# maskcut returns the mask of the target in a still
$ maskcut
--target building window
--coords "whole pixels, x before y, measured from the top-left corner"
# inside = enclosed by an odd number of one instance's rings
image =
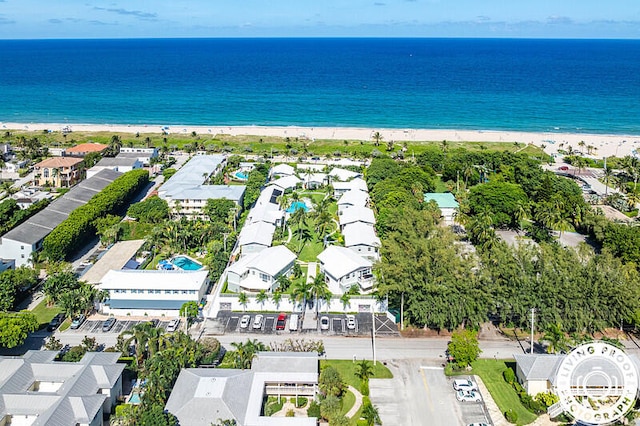
[[[165,290],[165,294],[170,294],[173,292],[170,290]]]
[[[154,290],[147,290],[147,294],[153,294],[154,292]]]
[[[174,289],[173,294],[180,294],[179,290],[175,290]]]
[[[260,279],[264,282],[268,282],[269,280],[269,275],[261,273],[260,274]]]
[[[155,294],[159,294],[162,292],[159,290],[155,290],[154,292]]]
[[[182,293],[183,294],[188,294],[188,291],[187,290],[183,290]]]
[[[194,290],[189,290],[189,294],[196,294],[196,291]]]
[[[21,246],[21,250],[24,250],[24,246]]]
[[[49,176],[49,169],[47,168],[45,168],[43,172],[43,176],[46,178],[50,177]]]

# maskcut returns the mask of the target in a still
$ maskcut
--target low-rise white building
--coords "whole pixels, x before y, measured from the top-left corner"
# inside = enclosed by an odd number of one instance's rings
[[[330,171],[329,175],[333,181],[337,181],[346,182],[355,178],[362,177],[362,174],[345,169],[339,168],[335,168]]]
[[[247,216],[246,223],[264,222],[272,224],[275,226],[280,226],[284,223],[285,213],[280,207],[280,198],[284,192],[281,188],[271,185],[270,185],[263,189],[259,197],[256,201],[253,207],[249,212]]]
[[[259,252],[250,254],[243,256],[228,268],[227,283],[228,281],[228,290],[235,292],[257,292],[264,290],[271,292],[278,288],[277,278],[283,275],[289,275],[294,265],[297,256],[286,247],[282,245],[278,246],[266,248]]]
[[[287,164],[278,164],[270,169],[269,174],[269,178],[273,180],[274,179],[280,178],[288,176],[295,176],[295,168]]]
[[[339,223],[342,231],[346,225],[359,222],[371,225],[375,225],[376,221],[373,211],[367,207],[362,207],[352,206],[354,207],[347,208],[341,211],[339,215]]]
[[[261,221],[245,224],[239,235],[238,243],[241,249],[242,256],[243,256],[253,253],[257,253],[271,246],[274,232],[276,228],[274,224]]]
[[[316,189],[328,185],[328,178],[326,174],[322,173],[306,173],[302,175],[303,179],[303,184],[306,189]]]
[[[114,158],[107,157],[103,158],[94,166],[86,171],[87,178],[90,178],[102,170],[107,169],[123,173],[133,170],[143,168],[143,163],[137,158],[121,158],[119,156]]]
[[[349,248],[359,255],[375,261],[379,259],[379,249],[381,245],[380,239],[378,238],[372,225],[360,222],[356,222],[345,226],[342,232],[344,237],[345,247]]]
[[[361,292],[368,292],[372,290],[375,280],[372,271],[372,262],[368,259],[357,254],[349,248],[336,246],[330,246],[317,256],[320,263],[320,271],[325,274],[325,278],[330,290],[333,294],[342,294],[348,291],[351,287],[355,285],[359,286]]]
[[[337,202],[339,215],[344,210],[351,207],[366,207],[369,200],[369,196],[367,192],[358,190],[349,190],[342,195]]]
[[[141,315],[146,314],[154,316],[166,315],[171,316],[177,316],[181,307],[184,303],[192,301],[199,303],[205,296],[209,286],[208,271],[203,269],[195,271],[166,270],[110,270],[102,279],[98,286],[99,290],[105,290],[109,293],[109,297],[101,306],[103,313],[119,315]]]
[[[366,183],[363,179],[359,178],[355,178],[347,182],[341,182],[335,181],[331,184],[334,190],[334,198],[339,199],[342,195],[348,191],[353,190],[358,190],[368,192],[368,188]]]
[[[149,166],[152,158],[157,158],[159,154],[157,148],[128,147],[121,147],[119,153],[118,157],[123,158],[135,158],[139,160],[144,166]]]
[[[283,191],[295,189],[302,181],[298,177],[294,176],[286,176],[271,181],[269,184],[281,188]]]

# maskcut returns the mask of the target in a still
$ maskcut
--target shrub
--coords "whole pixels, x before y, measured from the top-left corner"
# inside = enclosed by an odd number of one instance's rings
[[[541,392],[536,395],[535,398],[536,401],[548,408],[559,401],[559,397],[551,392]]]
[[[504,371],[503,375],[506,382],[513,385],[513,384],[515,381],[515,375],[514,371],[510,368],[508,368],[508,369]]]
[[[307,398],[303,397],[297,397],[297,401],[295,401],[296,405],[296,407],[303,407],[307,404],[308,400]]]
[[[516,412],[512,409],[508,409],[504,414],[506,420],[511,423],[516,423],[518,419],[518,417],[517,412]]]
[[[369,383],[367,379],[366,381],[362,381],[360,387],[360,393],[364,396],[368,396],[369,394]]]
[[[293,409],[290,409],[286,412],[285,417],[295,417],[295,414]]]
[[[310,403],[310,404],[307,410],[307,416],[310,417],[320,418],[321,416],[320,410],[320,406],[315,400]]]

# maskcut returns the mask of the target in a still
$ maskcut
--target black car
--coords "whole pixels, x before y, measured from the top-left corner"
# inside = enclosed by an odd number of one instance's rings
[[[65,315],[61,313],[55,316],[50,322],[47,327],[47,331],[53,331],[57,329],[62,323],[65,319]]]
[[[103,332],[107,332],[110,331],[114,324],[115,324],[116,320],[114,317],[111,317],[109,318],[103,322],[102,329]]]

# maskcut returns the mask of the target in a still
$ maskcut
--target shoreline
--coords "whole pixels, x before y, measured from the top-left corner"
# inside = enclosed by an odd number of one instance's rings
[[[544,145],[546,154],[555,154],[561,147],[565,149],[570,146],[576,151],[582,151],[583,155],[587,155],[587,146],[595,147],[591,157],[598,158],[617,156],[635,155],[635,151],[640,148],[640,135],[623,135],[568,133],[485,130],[423,129],[368,128],[356,127],[314,127],[292,126],[224,126],[172,125],[165,126],[155,125],[59,123],[24,123],[2,122],[0,126],[1,131],[60,131],[67,126],[73,131],[90,132],[138,133],[143,134],[155,133],[160,135],[165,127],[170,134],[189,134],[194,131],[200,135],[265,136],[336,140],[371,140],[373,133],[380,132],[384,141],[407,142],[440,142],[444,140],[451,142],[515,142],[539,146]]]

